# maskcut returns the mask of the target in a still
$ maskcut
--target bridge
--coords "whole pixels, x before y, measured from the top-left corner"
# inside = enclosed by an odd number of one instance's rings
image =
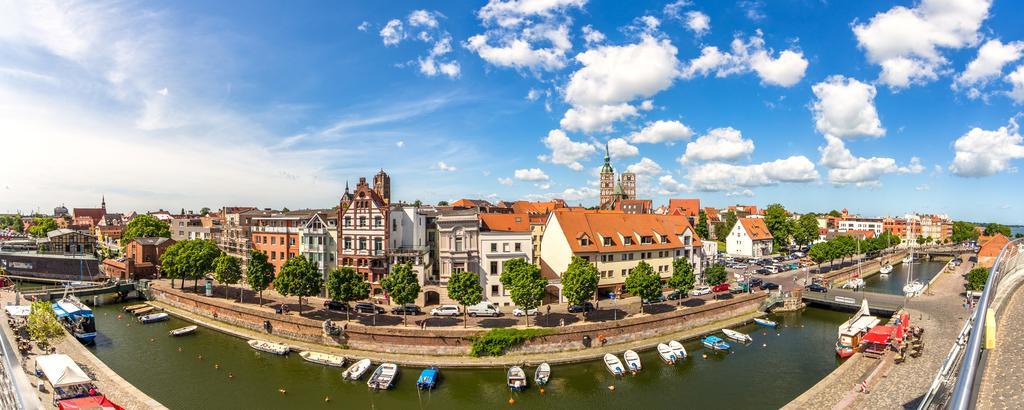
[[[956,258],[964,254],[974,254],[976,251],[973,247],[960,245],[945,245],[942,246],[918,247],[914,248],[914,253],[918,255],[926,255],[930,257],[941,256]]]
[[[900,310],[904,303],[904,295],[897,295],[835,288],[829,289],[827,293],[805,291],[801,292],[801,298],[805,303],[825,306],[836,309],[854,311],[859,309],[863,300],[867,299],[872,315],[890,315]]]

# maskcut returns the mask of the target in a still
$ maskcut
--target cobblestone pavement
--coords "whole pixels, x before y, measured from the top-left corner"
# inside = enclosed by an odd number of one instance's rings
[[[783,409],[824,409],[835,408],[846,396],[852,389],[857,381],[863,380],[869,372],[877,366],[879,360],[863,355],[856,355],[848,360],[809,390],[786,405]]]
[[[978,409],[1019,409],[1024,405],[1024,340],[1020,337],[1024,332],[1024,288],[1019,288],[1013,295],[998,321],[1000,326],[997,330],[997,341],[996,348],[990,356],[979,395]]]

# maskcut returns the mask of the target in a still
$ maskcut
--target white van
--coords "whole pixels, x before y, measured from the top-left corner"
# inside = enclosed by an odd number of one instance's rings
[[[473,317],[480,316],[499,316],[503,313],[498,309],[498,307],[495,303],[491,302],[484,301],[472,306],[468,307],[467,310],[468,315]]]

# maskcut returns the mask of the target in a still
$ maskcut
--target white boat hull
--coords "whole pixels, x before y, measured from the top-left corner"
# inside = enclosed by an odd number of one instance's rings
[[[369,368],[371,364],[370,359],[363,359],[358,361],[348,368],[342,375],[343,379],[352,380],[359,380],[365,373]]]
[[[684,346],[679,342],[674,340],[669,342],[668,346],[672,349],[673,352],[677,358],[677,360],[682,360],[687,357],[687,353]]]
[[[609,353],[604,356],[604,361],[609,372],[616,376],[620,376],[625,372],[625,368],[619,358]]]
[[[317,352],[309,351],[300,352],[300,356],[305,360],[309,362],[332,367],[343,367],[345,363],[345,357],[333,355]]]
[[[247,342],[253,349],[264,352],[279,355],[287,355],[290,351],[290,347],[287,345],[270,342],[266,341],[256,340],[251,340]]]

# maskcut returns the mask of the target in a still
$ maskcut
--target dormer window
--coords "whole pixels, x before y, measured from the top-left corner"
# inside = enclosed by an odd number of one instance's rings
[[[630,246],[628,245],[633,245],[633,238],[629,236],[623,238],[623,245]]]
[[[604,237],[606,238],[603,238],[603,245],[606,246],[614,246],[614,244],[612,238],[608,237]]]
[[[664,244],[668,244],[669,243],[669,239],[667,235],[660,235],[660,243]]]
[[[591,244],[589,238],[585,237],[583,237],[579,239],[579,241],[581,246],[588,246]]]
[[[646,245],[653,244],[653,237],[651,236],[642,236],[641,239],[641,244]]]

